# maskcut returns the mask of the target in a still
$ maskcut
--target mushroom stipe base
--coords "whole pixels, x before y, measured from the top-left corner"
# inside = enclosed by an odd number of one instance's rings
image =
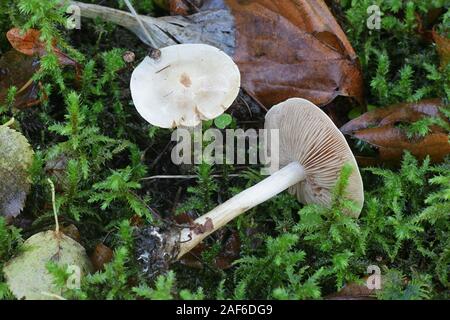
[[[168,228],[151,226],[147,226],[135,230],[133,235],[135,239],[135,256],[141,268],[142,273],[151,281],[155,280],[158,275],[164,274],[169,270],[170,266],[177,258],[179,251],[179,241],[174,241],[179,233],[179,231]]]

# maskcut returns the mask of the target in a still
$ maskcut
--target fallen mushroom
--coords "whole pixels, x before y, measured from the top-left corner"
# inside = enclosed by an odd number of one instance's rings
[[[61,297],[62,291],[58,290],[54,283],[54,279],[47,269],[48,262],[54,262],[61,266],[65,266],[69,267],[76,272],[75,276],[79,275],[80,277],[90,272],[92,267],[84,248],[79,243],[60,231],[54,201],[54,188],[52,183],[52,195],[56,226],[55,231],[46,231],[35,234],[25,241],[23,245],[24,250],[5,265],[3,269],[7,284],[10,290],[17,299],[36,300],[46,300]]]
[[[144,119],[153,125],[165,128],[171,128],[179,126],[194,127],[200,124],[202,120],[210,120],[219,116],[228,109],[239,94],[240,80],[239,69],[228,55],[216,48],[205,44],[185,44],[166,47],[160,50],[162,56],[158,59],[145,58],[133,72],[130,85],[133,102],[137,110]]]
[[[355,202],[356,207],[354,211],[345,213],[357,218],[362,208],[364,199],[362,180],[354,157],[343,135],[327,115],[312,103],[304,99],[294,98],[272,107],[266,116],[266,129],[279,129],[279,163],[282,168],[254,186],[240,193],[201,217],[197,218],[191,226],[185,227],[180,230],[175,228],[163,229],[151,226],[143,228],[137,231],[136,236],[137,260],[142,264],[144,272],[151,278],[167,268],[175,260],[180,258],[192,249],[211,233],[224,226],[234,218],[289,188],[290,192],[296,195],[299,201],[303,203],[313,203],[330,206],[332,198],[331,193],[343,166],[348,163],[354,168],[347,189],[348,198]]]

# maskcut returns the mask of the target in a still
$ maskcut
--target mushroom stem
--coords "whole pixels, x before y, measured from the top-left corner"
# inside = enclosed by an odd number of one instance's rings
[[[177,260],[192,249],[206,237],[225,225],[236,217],[282,192],[288,188],[296,184],[305,179],[305,172],[303,167],[297,162],[292,162],[259,183],[243,191],[194,221],[195,224],[210,226],[212,221],[212,228],[203,232],[194,232],[189,228],[185,228],[181,230],[179,253],[178,252]]]

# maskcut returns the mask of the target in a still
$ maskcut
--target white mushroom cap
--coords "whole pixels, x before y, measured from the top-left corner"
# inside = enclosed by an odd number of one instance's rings
[[[202,120],[208,120],[216,118],[229,108],[238,95],[240,86],[240,73],[238,67],[228,55],[215,47],[203,44],[181,44],[167,47],[161,49],[161,57],[155,60],[149,57],[145,58],[133,72],[130,85],[133,102],[137,110],[143,118],[153,125],[165,128],[172,128],[178,126],[186,126],[191,127],[200,124]]]
[[[300,202],[308,204],[313,203],[330,206],[332,198],[332,190],[338,179],[344,165],[348,163],[354,167],[350,177],[347,192],[348,198],[354,201],[358,208],[355,212],[347,213],[357,218],[363,206],[364,198],[363,185],[360,173],[354,156],[343,135],[326,114],[318,107],[306,99],[294,98],[272,107],[267,114],[265,125],[266,129],[279,129],[279,165],[283,167],[293,162],[298,162],[304,169],[306,176],[304,180],[293,186],[288,190],[296,196]]]

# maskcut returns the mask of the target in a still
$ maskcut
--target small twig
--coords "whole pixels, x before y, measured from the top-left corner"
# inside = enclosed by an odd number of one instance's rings
[[[151,48],[151,52],[150,57],[154,59],[158,59],[160,56],[160,50],[158,50],[156,45],[149,33],[147,29],[143,23],[141,19],[132,5],[129,0],[124,0],[128,8],[135,18],[142,29],[144,33],[152,47]]]
[[[47,292],[42,291],[41,294],[45,296],[59,300],[68,300],[63,297],[59,295]]]
[[[49,182],[51,189],[52,200],[53,212],[55,220],[55,226],[56,224],[55,230],[58,235],[60,231],[60,230],[58,218],[56,207],[55,194],[55,188],[53,182],[48,177],[47,181]]]
[[[244,103],[249,113],[251,118],[253,118],[253,114],[250,107],[243,97],[240,95],[239,94],[239,99]]]
[[[150,167],[150,168],[154,168],[161,159],[170,146],[173,142],[174,141],[170,141],[163,149],[158,155],[153,162]]]
[[[242,90],[256,102],[261,108],[267,112],[268,112],[268,110],[253,94],[244,88],[242,86]]]

